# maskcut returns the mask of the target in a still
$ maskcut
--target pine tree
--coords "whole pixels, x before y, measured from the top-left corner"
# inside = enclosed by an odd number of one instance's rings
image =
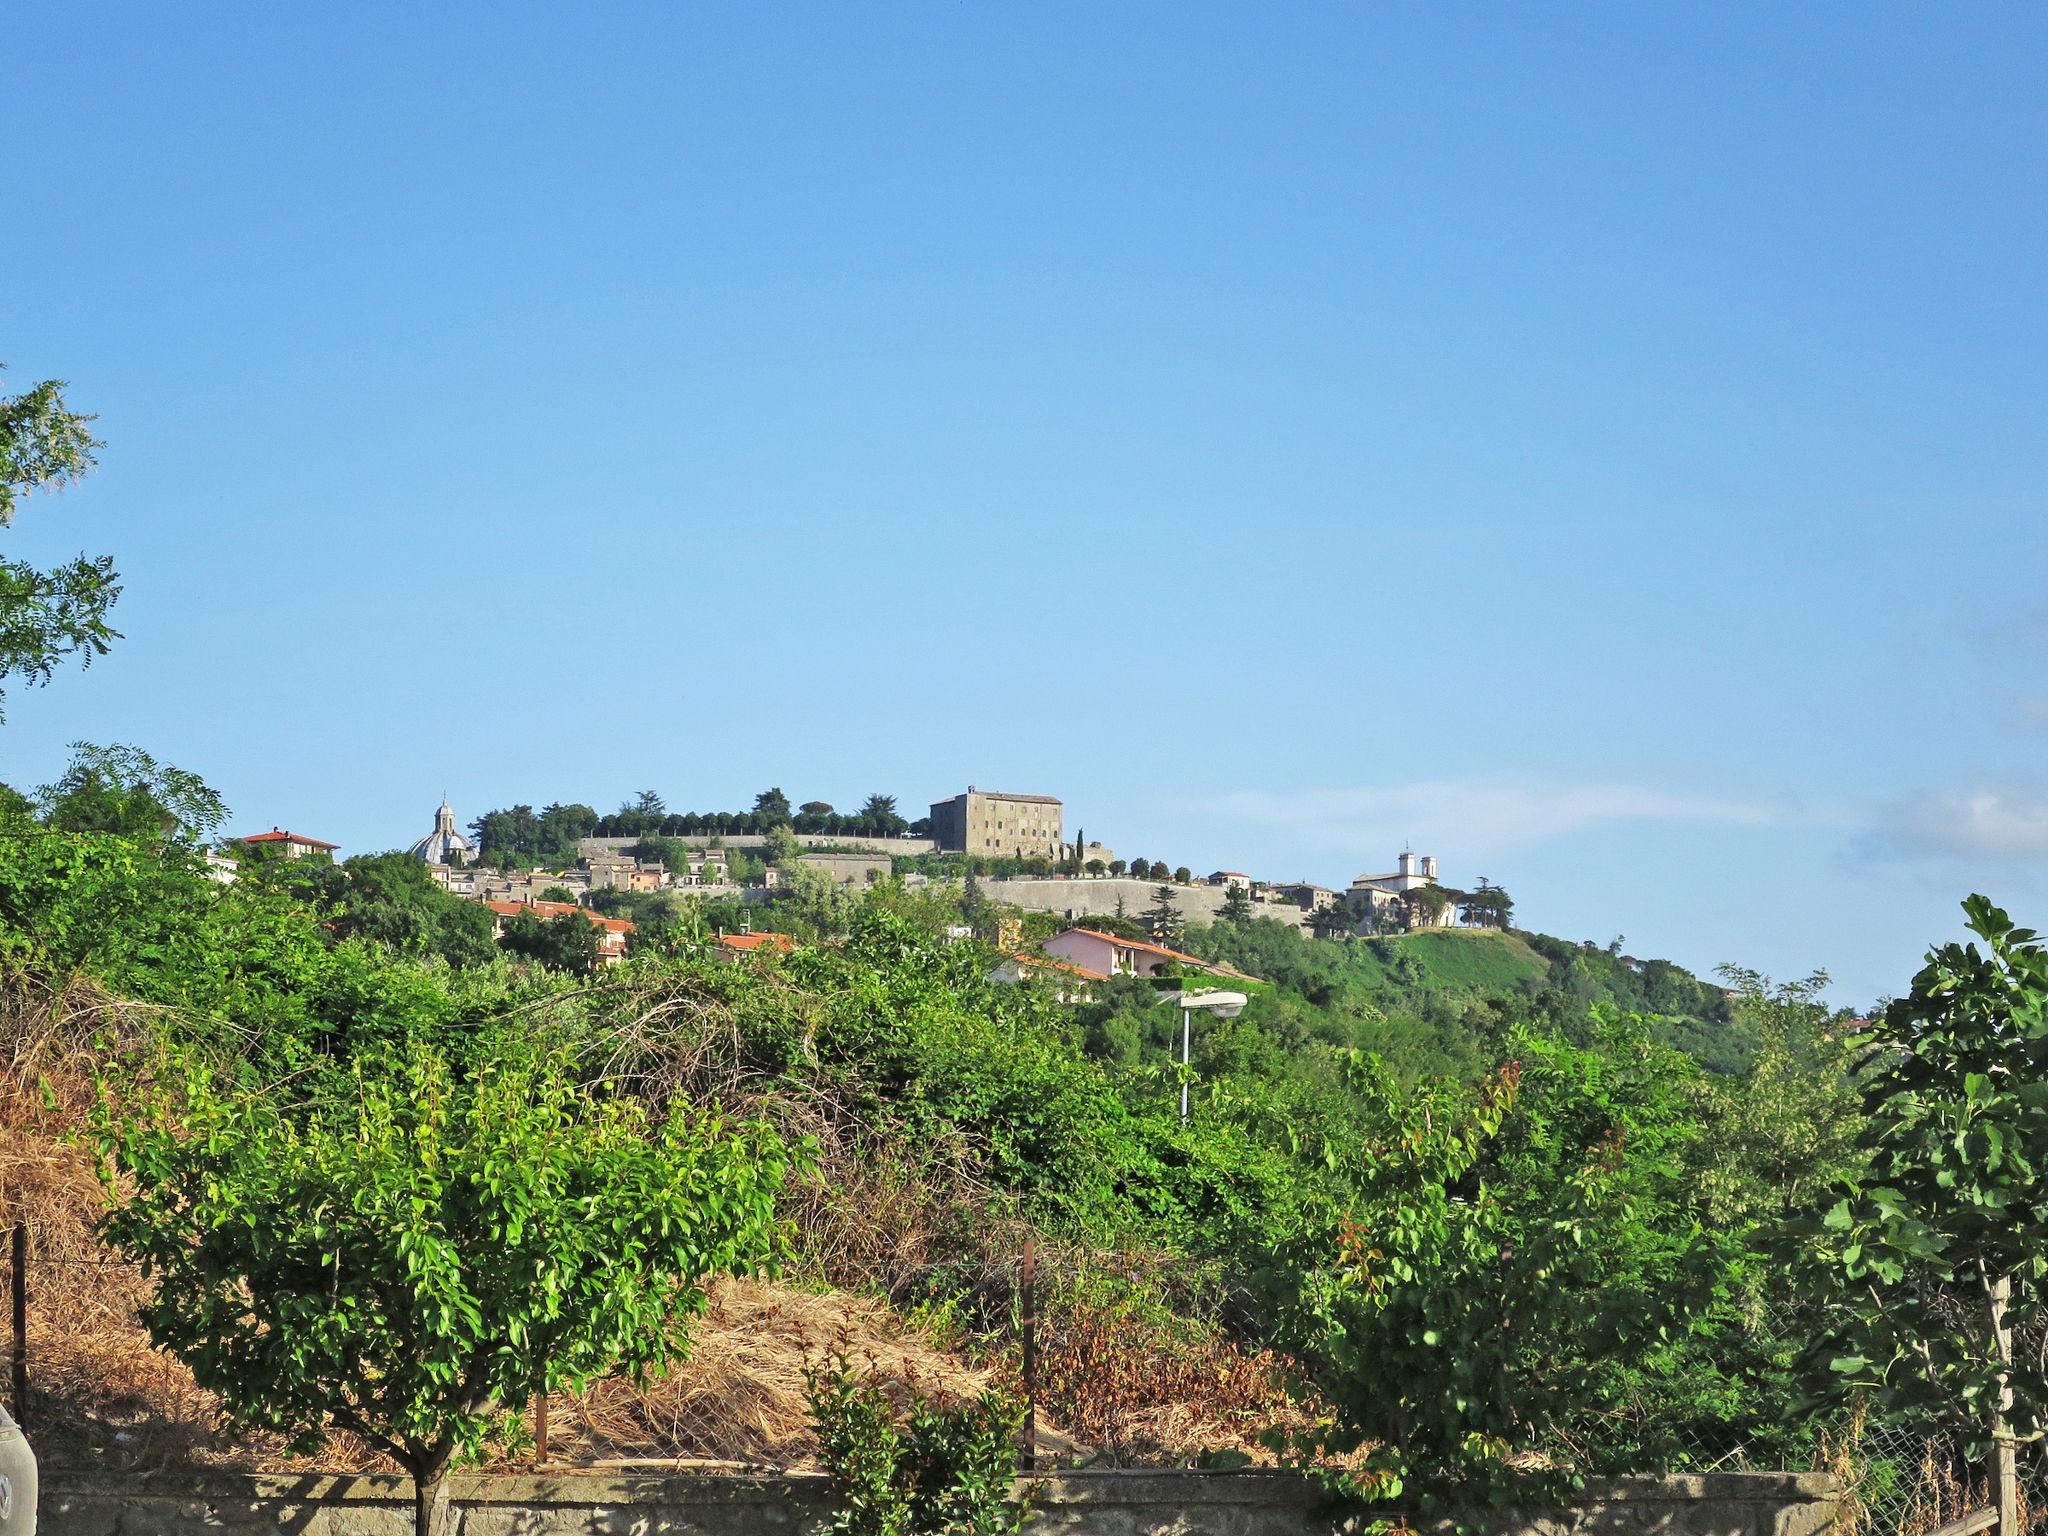
[[[1159,942],[1171,944],[1180,939],[1183,923],[1176,901],[1174,889],[1169,885],[1163,884],[1155,888],[1153,904],[1144,915],[1145,922]]]

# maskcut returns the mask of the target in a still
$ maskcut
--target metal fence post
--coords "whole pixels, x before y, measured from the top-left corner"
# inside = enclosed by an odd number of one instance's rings
[[[27,1289],[28,1231],[26,1222],[17,1222],[12,1235],[11,1256],[12,1327],[13,1335],[11,1395],[14,1419],[25,1428],[28,1422]]]
[[[1037,1366],[1035,1287],[1035,1235],[1027,1235],[1023,1249],[1021,1271],[1021,1308],[1022,1368],[1025,1409],[1019,1451],[1020,1470],[1031,1471],[1036,1470],[1036,1420]]]

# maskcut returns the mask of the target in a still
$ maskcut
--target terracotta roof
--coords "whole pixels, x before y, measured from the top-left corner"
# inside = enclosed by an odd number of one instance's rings
[[[1128,939],[1109,934],[1077,927],[1066,932],[1078,933],[1113,944],[1162,956],[1177,961],[1185,962],[1206,968],[1211,967],[1213,963],[1148,941]]]
[[[308,846],[332,850],[338,848],[338,844],[283,830],[274,829],[269,832],[250,835],[232,839],[232,841],[245,844],[258,844],[282,842],[291,842]]]
[[[497,915],[509,917],[526,911],[542,917],[552,917],[571,912],[583,915],[595,926],[613,933],[629,933],[635,930],[635,924],[628,920],[610,918],[575,904],[547,901],[520,902],[489,900],[482,903]]]
[[[735,951],[750,952],[768,948],[783,953],[791,952],[796,946],[794,940],[790,935],[761,931],[741,934],[719,935],[716,942]]]
[[[1103,979],[1095,973],[1053,956],[1012,951],[1004,951],[1006,957],[1026,965],[1065,972],[1089,980]]]

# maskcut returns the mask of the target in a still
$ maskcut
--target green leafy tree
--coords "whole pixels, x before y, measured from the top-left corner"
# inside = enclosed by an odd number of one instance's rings
[[[899,813],[895,796],[874,793],[865,800],[857,819],[870,836],[894,836],[906,830],[907,824]]]
[[[580,904],[576,892],[563,885],[551,885],[538,892],[537,900],[572,905]]]
[[[36,803],[46,824],[70,832],[104,832],[149,839],[176,837],[195,846],[219,827],[227,814],[222,798],[197,775],[160,762],[138,747],[121,745],[101,746],[79,741],[72,744],[72,759],[61,778],[37,792]]]
[[[1249,894],[1242,885],[1232,881],[1228,888],[1219,914],[1223,921],[1242,926],[1253,919],[1253,907]]]
[[[1129,867],[1123,859],[1112,859],[1108,865],[1108,871],[1112,877],[1121,877]]]
[[[1739,1072],[1714,1071],[1702,1078],[1705,1117],[1696,1173],[1709,1219],[1721,1225],[1771,1227],[1815,1209],[1833,1187],[1860,1173],[1864,1160],[1857,1143],[1864,1126],[1860,1079],[1868,1054],[1861,1023],[1823,1001],[1829,977],[1823,971],[1794,982],[1778,983],[1750,969],[1723,965],[1718,973],[1736,993],[1734,1025],[1752,1042],[1748,1059]]]
[[[1739,1254],[1732,1240],[1699,1222],[1683,1157],[1696,1123],[1687,1090],[1698,1069],[1650,1041],[1644,1019],[1596,1021],[1587,1049],[1527,1031],[1512,1036],[1510,1063],[1469,1094],[1447,1084],[1405,1090],[1372,1058],[1354,1058],[1353,1083],[1369,1112],[1364,1132],[1329,1147],[1354,1193],[1342,1207],[1309,1206],[1272,1270],[1278,1339],[1296,1355],[1336,1412],[1329,1430],[1310,1437],[1318,1451],[1365,1452],[1354,1487],[1433,1519],[1474,1506],[1549,1501],[1575,1476],[1672,1462],[1684,1416],[1671,1394],[1689,1359],[1732,1321],[1727,1307]],[[1533,1452],[1555,1471],[1526,1470]]]
[[[239,886],[271,885],[311,904],[331,942],[360,940],[415,959],[435,955],[458,967],[485,965],[501,953],[493,938],[494,918],[484,905],[452,895],[435,884],[421,861],[401,852],[354,856],[339,865],[323,860],[271,860],[244,867]]]
[[[1437,925],[1451,905],[1453,898],[1443,887],[1435,884],[1426,884],[1400,892],[1397,901],[1403,913],[1405,926],[1412,928]]]
[[[506,920],[498,941],[505,952],[530,960],[546,968],[575,975],[587,975],[597,970],[601,956],[597,927],[580,912],[564,912],[545,918],[530,910],[522,910]]]
[[[799,808],[800,814],[809,817],[830,817],[836,814],[834,808],[830,803],[815,800],[801,804]]]
[[[1865,1122],[1859,1145],[1868,1163],[1809,1233],[1823,1261],[1824,1294],[1837,1310],[1828,1371],[1843,1392],[1870,1391],[1893,1410],[1961,1431],[1975,1454],[1988,1458],[2005,1536],[2017,1530],[2016,1448],[2048,1436],[2048,1372],[2039,1353],[2015,1354],[2014,1339],[2048,1337],[2048,949],[1980,894],[1963,901],[1969,930],[1983,942],[1940,945],[1868,1038],[1874,1060],[1862,1084]]]
[[[620,1368],[639,1375],[687,1355],[689,1324],[705,1310],[705,1276],[749,1273],[774,1259],[778,1238],[774,1204],[791,1156],[765,1124],[735,1125],[680,1103],[660,1117],[635,1100],[583,1088],[566,1061],[504,1038],[465,1072],[427,1049],[357,1068],[350,1090],[299,1103],[229,1086],[191,1054],[151,1081],[136,1077],[106,1091],[95,1129],[110,1211],[104,1235],[155,1282],[141,1314],[154,1342],[184,1360],[232,1424],[277,1432],[303,1452],[341,1428],[386,1452],[413,1478],[417,1536],[440,1529],[445,1472],[458,1453],[478,1453],[535,1394],[574,1388]]]
[[[119,634],[107,623],[107,614],[120,593],[110,558],[80,556],[67,564],[41,569],[24,562],[0,559],[0,682],[19,677],[36,686],[47,682],[61,661],[77,655],[85,665],[106,652]],[[63,398],[64,382],[48,379],[19,396],[0,396],[0,528],[10,527],[19,500],[38,490],[57,490],[91,471],[100,442],[91,435],[92,416],[70,411]]]
[[[786,870],[794,870],[802,859],[803,850],[795,833],[786,822],[777,822],[771,826],[765,837],[764,851],[768,864]]]
[[[792,817],[792,808],[788,796],[779,788],[770,788],[756,796],[752,813],[761,819],[763,827],[769,827],[788,824]]]
[[[1474,891],[1460,895],[1457,899],[1461,921],[1469,925],[1495,928],[1504,930],[1511,925],[1513,902],[1506,892],[1483,877]]]
[[[1173,871],[1172,878],[1176,884],[1187,885],[1192,882],[1192,870],[1186,866],[1179,866]]]
[[[1352,932],[1353,922],[1340,902],[1316,909],[1310,916],[1310,928],[1313,935],[1318,938],[1333,939],[1342,937]]]

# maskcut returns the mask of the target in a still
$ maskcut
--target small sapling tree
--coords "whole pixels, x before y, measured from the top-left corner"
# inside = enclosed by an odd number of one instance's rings
[[[1219,914],[1221,920],[1240,926],[1250,923],[1254,915],[1250,897],[1243,886],[1233,882],[1228,889]]]
[[[1827,1209],[1811,1234],[1825,1263],[1818,1275],[1839,1322],[1827,1351],[1829,1372],[1843,1392],[1872,1391],[1891,1409],[1962,1428],[1974,1454],[1987,1459],[2004,1536],[2017,1533],[2016,1449],[2048,1434],[2048,1371],[2039,1355],[2015,1357],[2014,1335],[2040,1340],[2048,1326],[2048,949],[1979,894],[1963,902],[1969,928],[1984,944],[1946,944],[1932,951],[1907,996],[1891,1004],[1869,1040],[1873,1054],[1863,1083],[1865,1169]]]
[[[156,1282],[142,1316],[155,1342],[185,1360],[231,1424],[280,1433],[295,1451],[313,1450],[334,1428],[349,1431],[388,1454],[413,1478],[418,1536],[439,1530],[445,1474],[453,1459],[507,1432],[531,1397],[623,1369],[638,1376],[683,1355],[708,1275],[753,1271],[773,1259],[779,1240],[773,1205],[791,1156],[770,1128],[679,1105],[664,1115],[584,1087],[563,1057],[507,1041],[467,1073],[424,1047],[382,1063],[360,1063],[329,1092],[300,1103],[231,1085],[196,1054],[172,1059],[156,1074],[103,1085],[96,1132],[111,1208],[105,1234]]]

